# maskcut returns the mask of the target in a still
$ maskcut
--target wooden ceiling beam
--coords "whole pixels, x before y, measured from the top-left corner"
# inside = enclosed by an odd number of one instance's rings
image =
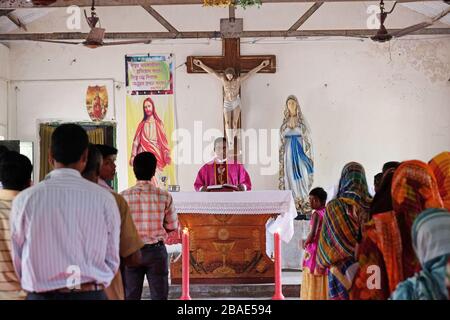
[[[340,29],[336,30],[305,30],[285,31],[281,30],[273,31],[243,31],[240,38],[279,38],[302,37],[369,37],[375,34],[377,30],[361,29],[351,29],[349,30]],[[166,32],[113,32],[105,34],[105,39],[112,39],[116,40],[133,39],[192,39],[215,38],[221,38],[221,33],[218,31],[191,31],[189,32],[180,32],[176,33]],[[78,40],[87,38],[88,33],[28,33],[12,34],[9,33],[5,34],[0,34],[0,41],[18,41],[29,40],[33,41],[40,40]],[[412,35],[450,35],[450,28],[426,28],[412,33]],[[394,33],[403,29],[390,29],[389,32]]]
[[[289,31],[291,31],[298,30],[300,26],[304,24],[323,4],[322,0],[321,2],[317,2],[312,5],[289,29]]]
[[[153,6],[158,5],[202,5],[204,0],[98,0],[94,3],[97,7],[104,6],[140,6],[149,5]],[[35,5],[31,1],[23,0],[17,0],[13,1],[7,0],[0,0],[0,9],[36,8],[44,8],[47,6]],[[76,0],[72,1],[62,0],[56,0],[47,7],[67,7],[73,5],[85,7],[91,7],[91,0]],[[315,2],[310,0],[262,0],[262,3],[302,3]],[[361,0],[321,0],[324,2],[368,2]],[[397,0],[398,3],[433,1],[438,2],[435,0]]]
[[[162,16],[150,5],[143,5],[142,7],[155,19],[165,28],[170,32],[174,33],[178,33],[178,30],[174,27]]]

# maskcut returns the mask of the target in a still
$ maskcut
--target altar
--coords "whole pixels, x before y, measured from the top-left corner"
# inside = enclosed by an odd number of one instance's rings
[[[271,234],[278,231],[282,240],[286,243],[291,239],[294,233],[293,221],[297,214],[291,191],[271,191],[225,192],[212,193],[208,192],[190,192],[172,193],[174,206],[177,211],[181,228],[188,228],[190,240],[190,283],[274,283],[274,261],[266,254],[266,240],[274,241],[266,238],[267,231]],[[172,284],[180,284],[182,272],[181,265],[181,259],[170,264],[171,280]]]

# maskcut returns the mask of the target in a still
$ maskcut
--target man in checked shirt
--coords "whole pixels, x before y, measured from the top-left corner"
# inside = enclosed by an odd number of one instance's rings
[[[173,207],[173,203],[171,195],[167,192],[154,186],[151,181],[155,173],[157,162],[156,158],[151,152],[144,152],[137,155],[133,162],[133,168],[137,181],[136,185],[122,192],[121,195],[127,200],[133,220],[138,231],[139,235],[145,244],[141,251],[141,262],[140,266],[125,268],[125,296],[126,300],[137,300],[141,299],[144,278],[146,275],[149,286],[152,300],[167,300],[168,296],[168,257],[166,248],[164,243],[166,240],[169,232],[178,229],[178,220],[177,215]]]

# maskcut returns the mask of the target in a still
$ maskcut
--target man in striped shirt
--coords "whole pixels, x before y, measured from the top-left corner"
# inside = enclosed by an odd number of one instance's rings
[[[134,172],[137,180],[137,184],[121,193],[128,202],[135,225],[141,238],[145,244],[141,251],[141,265],[136,267],[125,267],[125,295],[127,300],[137,300],[141,299],[144,278],[146,275],[149,286],[152,300],[166,300],[168,297],[168,257],[166,248],[164,243],[166,240],[169,232],[178,229],[178,220],[177,215],[173,207],[173,203],[171,195],[167,192],[152,185],[151,181],[155,173],[157,162],[156,158],[151,152],[144,152],[139,154],[134,158],[133,165]]]
[[[13,202],[11,213],[12,258],[15,270],[21,281],[22,288],[28,292],[27,299],[36,300],[70,299],[87,300],[101,300],[106,299],[103,289],[110,284],[119,267],[119,244],[120,216],[116,202],[109,191],[83,178],[80,173],[86,166],[88,151],[88,136],[84,129],[74,124],[64,124],[56,128],[51,139],[50,157],[54,170],[47,175],[44,181],[20,193]]]
[[[121,221],[120,238],[120,248],[119,252],[122,259],[120,267],[121,270],[117,272],[109,287],[105,288],[105,294],[109,300],[124,300],[125,297],[124,292],[123,278],[121,272],[124,268],[125,264],[130,264],[137,265],[140,261],[140,249],[145,245],[140,238],[133,221],[126,200],[120,195],[112,190],[110,191],[115,199],[119,209]],[[88,148],[89,152],[87,164],[82,174],[84,178],[96,184],[98,184],[100,169],[102,165],[103,157],[101,153],[95,145],[90,144]]]
[[[32,165],[29,159],[25,156],[13,151],[8,151],[3,154],[0,160],[0,180],[4,187],[0,192],[0,300],[21,300],[25,299],[26,295],[21,289],[20,281],[15,273],[11,257],[10,220],[10,214],[12,202],[19,192],[30,186],[31,182]]]

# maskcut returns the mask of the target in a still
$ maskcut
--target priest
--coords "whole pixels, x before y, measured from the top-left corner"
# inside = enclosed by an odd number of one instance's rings
[[[215,158],[211,161],[202,166],[197,175],[194,185],[195,191],[206,191],[213,190],[217,185],[217,188],[231,186],[240,191],[246,191],[251,190],[251,181],[248,173],[242,164],[234,162],[233,160],[227,158],[227,142],[225,137],[219,137],[214,142],[214,146]]]

